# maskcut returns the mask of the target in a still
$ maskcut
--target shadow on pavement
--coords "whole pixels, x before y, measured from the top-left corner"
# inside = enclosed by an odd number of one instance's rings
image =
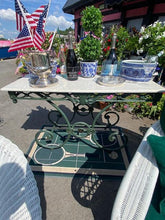
[[[63,117],[59,117],[60,116],[59,112],[55,113],[55,107],[52,111],[46,108],[42,108],[41,106],[37,106],[36,109],[32,109],[30,113],[26,116],[28,116],[28,120],[25,121],[21,128],[24,128],[25,130],[32,129],[42,129],[40,128],[44,125],[52,125],[48,118],[48,115],[50,115],[51,119],[55,121],[57,120],[57,116],[58,118],[58,123],[64,123],[66,122],[64,118]],[[75,116],[76,117],[72,120],[73,124],[77,120],[85,122],[89,124],[92,123],[93,119],[91,114],[84,116],[82,115],[86,113],[84,113],[83,112],[81,116],[76,113]],[[73,115],[73,111],[69,110],[71,109],[69,108],[64,105],[59,105],[58,107],[65,113],[68,118],[68,120],[71,120]],[[95,116],[99,113],[97,112],[93,112],[93,116],[95,119]],[[103,123],[102,120],[103,119],[99,119],[99,123]]]
[[[71,189],[73,196],[78,203],[84,207],[89,208],[90,208],[93,214],[94,219],[97,220],[105,220],[110,219],[114,201],[116,196],[116,194],[120,185],[122,178],[121,176],[103,176],[99,175],[96,173],[91,174],[91,169],[89,175],[88,170],[85,175],[79,174],[79,171],[75,174],[72,180],[71,187]],[[126,135],[127,135],[128,139],[127,148],[128,154],[131,160],[135,153],[142,139],[142,136],[128,130],[124,129],[123,130]],[[82,167],[85,167],[85,164],[83,164]]]
[[[46,220],[47,218],[47,214],[46,209],[47,211],[47,206],[45,196],[44,185],[44,181],[45,175],[43,174],[39,175],[34,175],[35,179],[36,179],[37,185],[39,192],[41,206],[42,212],[42,220]]]

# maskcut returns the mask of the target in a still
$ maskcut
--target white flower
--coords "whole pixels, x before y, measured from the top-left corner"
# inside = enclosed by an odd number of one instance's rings
[[[149,34],[145,34],[147,35],[144,35],[144,39],[148,39],[149,38]]]
[[[153,23],[153,27],[156,27],[159,22],[160,21],[157,21]]]
[[[143,25],[140,30],[140,33],[143,33],[145,31],[145,27]]]
[[[156,37],[156,39],[160,39],[162,37],[160,35]]]
[[[142,48],[138,50],[137,49],[137,53],[139,56],[142,52],[143,54],[143,48]]]
[[[139,39],[139,43],[141,43],[143,41],[143,37],[140,37]]]

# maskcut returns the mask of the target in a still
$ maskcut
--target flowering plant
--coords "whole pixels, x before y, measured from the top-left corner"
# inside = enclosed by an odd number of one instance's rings
[[[128,32],[126,28],[119,25],[115,26],[113,26],[110,31],[109,35],[105,37],[104,44],[103,48],[104,58],[108,55],[111,48],[112,36],[113,38],[114,33],[118,34],[117,35],[116,46],[116,54],[119,61],[122,59],[126,58],[125,57],[124,51],[126,51],[127,47],[127,43],[129,39],[129,37],[130,37]]]
[[[64,43],[64,39],[59,37],[56,33],[55,36],[53,40],[52,47],[54,50],[56,54],[58,54],[60,47],[60,45]],[[44,43],[42,45],[42,49],[47,50],[48,50],[48,49],[50,45],[50,40],[49,42],[50,38],[50,35],[51,37],[52,33],[46,33],[46,37]]]
[[[139,96],[136,94],[131,94],[124,98],[131,100],[133,101],[131,102],[118,102],[113,104],[112,108],[117,111],[122,112],[128,112],[135,115],[139,118],[147,117],[150,118],[155,119],[159,119],[164,105],[165,99],[165,94],[163,94],[161,98],[156,104],[157,105],[153,105],[153,100],[151,95],[147,95],[147,99],[151,101],[143,102],[139,102],[138,100]],[[107,99],[111,99],[115,98],[114,95],[111,95],[107,96]]]
[[[165,67],[165,52],[164,48],[165,42],[165,23],[163,22],[157,21],[152,24],[146,27],[141,27],[140,33],[139,44],[139,53],[145,53],[149,55],[158,55],[161,51],[162,53],[161,55],[160,53],[159,61],[158,59],[159,64]]]
[[[22,75],[27,74],[29,73],[25,63],[27,58],[27,54],[25,53],[20,52],[17,56],[16,59],[16,63],[17,67],[15,72],[16,76],[18,74],[24,74]]]

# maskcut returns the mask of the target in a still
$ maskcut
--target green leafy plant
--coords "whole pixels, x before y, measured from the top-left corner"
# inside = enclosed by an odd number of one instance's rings
[[[58,36],[56,35],[58,34],[56,34],[53,41],[52,46],[52,47],[55,51],[57,55],[59,51],[59,49],[61,44],[64,43],[64,39],[63,39]],[[46,33],[46,38],[43,44],[42,43],[42,47],[45,51],[46,50],[48,49],[50,45],[49,38],[50,37],[52,33]]]
[[[16,70],[15,74],[28,74],[28,69],[27,71],[26,64],[27,54],[25,53],[19,52],[21,53],[18,53],[16,60],[17,69]]]
[[[84,59],[82,60],[89,61],[95,61],[99,59],[100,58],[101,48],[100,42],[99,40],[94,38],[89,35],[87,35],[87,37],[82,40],[80,46],[81,44],[80,49],[80,56]]]
[[[82,25],[85,31],[89,31],[94,33],[96,36],[101,37],[102,29],[102,14],[100,10],[100,9],[97,8],[92,5],[93,6],[86,7],[85,10],[82,11],[82,17],[81,22],[82,20]]]
[[[128,56],[133,55],[138,55],[137,53],[139,46],[139,36],[140,38],[139,30],[138,32],[134,26],[130,31],[129,33],[129,37],[126,45],[126,50],[128,54]]]
[[[82,25],[85,31],[86,35],[81,41],[80,43],[79,52],[80,56],[83,60],[84,61],[95,61],[99,59],[101,54],[101,44],[100,39],[102,31],[102,14],[100,10],[101,9],[96,8],[93,6],[88,6],[90,7],[86,7],[82,12]]]
[[[140,31],[139,46],[139,52],[148,54],[149,55],[156,55],[160,53],[161,51],[163,52],[160,57],[158,61],[161,66],[165,67],[165,52],[164,48],[165,42],[165,23],[157,21],[152,24],[146,27],[142,27]]]
[[[104,45],[103,50],[104,54],[104,58],[108,55],[111,48],[112,36],[113,38],[114,33],[118,34],[117,35],[116,46],[116,54],[119,61],[125,58],[125,53],[124,53],[127,49],[127,44],[129,43],[127,43],[130,37],[130,36],[126,28],[122,26],[118,25],[114,26],[113,26],[110,31],[109,35],[107,36],[106,37],[104,41]]]
[[[125,97],[125,98],[129,100],[133,99],[132,100],[131,102],[118,102],[113,105],[113,109],[120,112],[128,112],[135,115],[139,118],[147,117],[150,118],[155,119],[159,119],[164,105],[165,103],[165,94],[162,94],[162,96],[160,100],[155,104],[153,104],[153,100],[151,95],[147,95],[147,99],[150,101],[144,102],[139,102],[138,99],[138,95],[134,94],[132,94]]]

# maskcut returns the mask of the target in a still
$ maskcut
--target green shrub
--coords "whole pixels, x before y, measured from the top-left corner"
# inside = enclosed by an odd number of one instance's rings
[[[97,39],[89,35],[87,35],[87,37],[82,40],[80,46],[80,57],[82,57],[84,61],[95,61],[99,59],[100,57],[101,52],[101,48],[100,41]]]

